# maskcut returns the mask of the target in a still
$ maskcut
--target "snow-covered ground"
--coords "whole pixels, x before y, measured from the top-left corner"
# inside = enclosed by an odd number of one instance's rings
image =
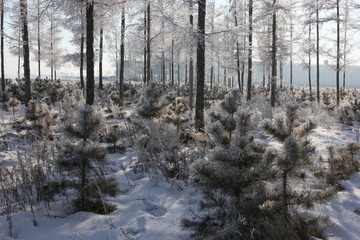
[[[119,180],[120,192],[117,197],[105,199],[110,203],[116,206],[117,210],[107,215],[103,215],[86,212],[79,212],[68,215],[66,207],[58,202],[52,203],[50,212],[45,211],[43,205],[37,206],[35,213],[38,226],[33,227],[31,211],[19,212],[13,215],[13,232],[14,238],[8,237],[8,223],[5,216],[0,216],[0,240],[11,240],[15,239],[28,240],[107,240],[182,240],[191,239],[190,232],[181,228],[181,218],[191,218],[198,205],[201,193],[190,185],[183,182],[169,182],[162,178],[155,178],[134,173],[132,165],[136,159],[136,155],[133,151],[125,154],[108,154],[109,164],[108,171]],[[315,206],[311,213],[330,216],[331,225],[325,229],[324,234],[325,239],[360,239],[360,230],[359,226],[360,218],[360,173],[356,173],[348,180],[340,182],[345,191],[338,192],[329,202]],[[346,128],[334,123],[329,124],[320,124],[311,135],[311,139],[316,147],[319,154],[326,155],[326,146],[330,144],[342,145],[349,141],[356,141],[356,129]],[[16,158],[16,151],[21,146],[13,147],[17,144],[22,144],[21,140],[12,143],[12,151],[0,150],[0,159],[4,164],[9,163]],[[0,130],[2,135],[11,133],[11,121],[12,113],[2,111],[0,120],[1,124]],[[23,107],[17,115],[21,118],[24,113]]]

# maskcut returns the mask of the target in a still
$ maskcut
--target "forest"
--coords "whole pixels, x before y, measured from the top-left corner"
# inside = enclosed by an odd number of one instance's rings
[[[231,0],[227,1],[199,0],[24,0],[15,1],[0,0],[1,91],[0,106],[0,239],[140,240],[297,239],[358,239],[360,235],[358,224],[360,216],[360,154],[360,90],[347,87],[347,75],[352,66],[358,65],[360,4],[352,0],[258,0]],[[321,61],[326,61],[333,71],[334,88],[327,88],[321,81]],[[306,72],[307,87],[293,84],[294,65],[301,65]],[[67,80],[60,72],[73,72],[77,73]]]

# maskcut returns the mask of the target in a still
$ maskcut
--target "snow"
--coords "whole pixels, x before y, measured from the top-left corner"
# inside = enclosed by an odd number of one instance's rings
[[[13,215],[13,226],[14,238],[8,237],[8,223],[5,216],[0,216],[0,240],[11,240],[15,239],[24,240],[96,240],[100,239],[119,240],[170,240],[175,239],[184,240],[191,239],[190,232],[181,228],[181,219],[192,217],[201,197],[201,193],[185,182],[170,182],[161,177],[157,178],[134,173],[133,165],[136,160],[136,153],[130,151],[125,154],[108,154],[108,167],[107,171],[118,179],[121,194],[114,198],[106,198],[107,202],[116,205],[116,210],[110,214],[104,215],[86,212],[78,212],[68,215],[66,209],[58,203],[52,203],[49,216],[41,204],[35,211],[37,226],[33,227],[31,211],[19,212]],[[345,189],[336,194],[333,199],[325,203],[317,205],[310,211],[312,215],[325,215],[330,217],[331,225],[324,230],[324,237],[331,240],[342,239],[360,239],[359,223],[360,219],[360,173],[356,173],[347,180],[339,182]],[[356,141],[356,128],[345,127],[334,123],[329,124],[320,124],[311,135],[311,139],[319,154],[326,156],[326,148],[329,144],[342,145],[350,141]],[[0,159],[6,165],[17,159],[15,146],[20,149],[19,141],[12,140],[7,142],[10,146],[11,151],[0,151]],[[1,112],[0,127],[1,135],[12,133],[11,123],[12,112]],[[20,108],[17,116],[21,117],[24,113],[24,109]],[[268,143],[272,147],[277,148],[277,143]]]

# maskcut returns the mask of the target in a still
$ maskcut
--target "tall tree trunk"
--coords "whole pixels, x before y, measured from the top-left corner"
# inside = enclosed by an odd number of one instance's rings
[[[18,72],[17,70],[17,76],[18,80],[20,80],[21,64],[21,42],[22,34],[21,30],[22,28],[23,27],[19,26],[18,37],[18,59],[17,66],[18,64],[17,68]]]
[[[251,95],[252,77],[252,46],[253,40],[252,42],[253,20],[252,18],[253,14],[253,0],[249,0],[249,32],[248,39],[249,43],[248,54],[248,73],[247,92],[247,100],[250,101],[251,99]]]
[[[37,48],[38,46],[37,52],[38,70],[38,78],[41,78],[41,49],[40,32],[40,17],[41,19],[40,12],[40,0],[38,0],[37,3],[38,7],[37,8]]]
[[[0,25],[1,29],[1,85],[2,97],[3,103],[5,100],[5,76],[4,51],[4,0],[1,0],[1,21]]]
[[[344,28],[344,44],[343,49],[344,47],[343,54],[343,88],[345,88],[346,84],[346,80],[347,56],[347,47],[348,41],[347,37],[348,27],[349,7],[349,3],[348,0],[345,0],[345,11]]]
[[[293,14],[292,12],[290,14],[290,84],[292,88],[293,82]],[[292,1],[290,0],[290,4],[292,7]]]
[[[191,110],[194,108],[194,102],[193,98],[194,98],[193,94],[194,90],[194,72],[193,53],[193,47],[191,44],[190,48],[190,52],[189,67],[189,95],[189,106]],[[192,30],[193,28],[193,0],[190,0],[190,14],[189,19]]]
[[[280,89],[284,88],[283,87],[283,70],[284,62],[283,64],[283,59],[281,56],[279,66],[280,70],[279,68],[280,74],[280,80],[279,78],[280,82]]]
[[[213,89],[214,75],[214,44],[211,44],[210,59],[211,66],[210,69],[210,87],[211,91]],[[215,3],[214,3],[212,4],[211,5],[212,12],[211,15],[211,31],[214,32],[214,27],[215,9]]]
[[[86,104],[89,105],[93,105],[94,101],[94,47],[94,4],[91,0],[86,3],[86,57],[86,62],[87,66],[86,73],[87,71],[86,92]]]
[[[22,23],[23,26],[22,31],[23,48],[24,60],[24,64],[23,62],[24,69],[25,89],[25,107],[26,105],[27,107],[31,97],[31,89],[30,68],[30,60],[29,45],[28,30],[27,9],[27,0],[20,0],[20,4]]]
[[[184,73],[185,81],[185,87],[188,83],[188,63],[189,62],[185,61],[185,75]]]
[[[162,53],[162,64],[161,68],[162,72],[161,76],[162,76],[161,82],[164,84],[165,84],[166,75],[165,68],[165,52],[164,50],[165,46],[165,42],[164,33],[162,36],[162,41],[163,47],[161,55]],[[162,27],[163,31],[165,28],[165,24],[163,20],[162,22]]]
[[[125,51],[124,47],[125,37],[125,7],[123,4],[122,8],[121,25],[121,36],[120,55],[120,82],[119,80],[120,85],[119,87],[120,91],[119,95],[120,99],[120,106],[124,105],[123,104],[124,92],[124,64],[125,60],[124,57]]]
[[[99,89],[103,89],[103,67],[102,69],[103,61],[103,29],[104,28],[100,27],[100,37],[99,54]]]
[[[149,0],[147,3],[147,50],[146,48],[147,54],[147,84],[149,84],[151,80],[151,74],[152,76],[151,69],[151,4]]]
[[[147,1],[145,0],[144,20],[144,46],[143,63],[143,77],[144,85],[146,85],[147,81],[147,14],[146,7]]]
[[[277,75],[277,28],[276,23],[277,25],[276,14],[276,6],[277,8],[276,0],[273,0],[273,5],[272,24],[272,69],[271,88],[271,106],[274,107],[275,105],[276,95]]]
[[[236,44],[236,53],[237,69],[236,67],[237,76],[238,86],[241,92],[243,92],[243,85],[241,83],[240,63],[240,48],[238,36],[237,35]],[[234,1],[235,6],[234,7],[234,14],[235,28],[238,28],[237,8],[236,1]]]
[[[336,7],[337,13],[336,24],[337,22],[337,45],[336,50],[337,48],[336,63],[336,95],[337,105],[339,105],[340,101],[340,61],[340,0],[337,0],[336,3],[337,3]]]
[[[316,71],[317,92],[317,102],[320,103],[320,62],[319,64],[320,59],[319,55],[320,53],[320,49],[319,44],[320,40],[319,35],[319,0],[317,0],[316,3],[316,65],[317,73]]]
[[[196,130],[200,131],[204,131],[205,124],[204,121],[204,92],[205,70],[205,27],[206,5],[206,0],[198,0],[198,26],[197,49],[197,86],[196,101],[195,122],[195,126]]]
[[[171,44],[171,86],[174,86],[174,40],[172,37]]]
[[[180,82],[181,84],[180,80],[181,82],[180,75],[180,52],[178,52],[178,57],[177,72],[177,93],[179,97],[180,95]]]
[[[83,12],[83,8],[81,8],[81,31],[80,48],[80,82],[81,89],[84,89],[85,86],[84,81],[83,71],[84,65],[84,47],[85,43],[84,30],[85,26],[84,28]]]
[[[312,85],[311,80],[312,82],[311,75],[311,68],[312,64],[311,59],[311,54],[312,50],[311,43],[311,22],[310,23],[309,21],[308,37],[309,41],[308,58],[308,77],[309,89],[310,99],[312,99]],[[310,21],[311,21],[311,12],[310,14]]]
[[[262,86],[265,87],[266,81],[266,69],[265,62],[263,62],[262,65],[262,74],[263,72],[262,77]]]
[[[219,87],[220,83],[220,58],[218,55],[218,62],[217,66],[218,64],[217,69],[217,84]]]
[[[54,69],[54,61],[53,48],[54,50],[53,41],[53,12],[51,12],[50,25],[50,40],[51,38],[50,47],[50,59],[51,57],[50,61],[51,63],[50,62],[51,77],[51,81],[53,81]]]

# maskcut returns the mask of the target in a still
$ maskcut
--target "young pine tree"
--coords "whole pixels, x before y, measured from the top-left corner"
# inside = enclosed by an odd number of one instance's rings
[[[188,110],[188,108],[184,102],[184,99],[181,97],[176,97],[175,101],[171,104],[168,107],[169,111],[168,113],[164,115],[165,121],[172,123],[177,126],[177,131],[179,131],[181,129],[182,123],[186,122],[190,119],[185,115]]]
[[[86,105],[79,110],[77,120],[75,124],[65,124],[64,132],[73,142],[67,142],[64,147],[57,160],[57,164],[59,168],[70,174],[72,180],[67,179],[71,186],[75,188],[78,192],[78,196],[75,202],[78,210],[101,212],[107,212],[106,206],[108,206],[102,199],[102,195],[106,195],[115,196],[118,192],[118,187],[115,178],[106,178],[103,173],[101,166],[106,163],[106,151],[98,142],[99,137],[103,134],[105,125],[101,116],[91,105]]]
[[[214,121],[218,121],[221,123],[228,134],[227,138],[230,140],[232,139],[232,132],[235,130],[236,126],[236,120],[234,119],[234,115],[240,105],[239,92],[238,90],[232,90],[227,94],[226,94],[224,98],[220,103],[220,112],[218,108],[214,111],[210,111],[210,118]]]
[[[311,207],[316,200],[313,194],[304,194],[304,191],[297,189],[290,185],[291,180],[301,181],[305,176],[302,170],[311,165],[315,153],[315,149],[307,138],[310,132],[315,128],[315,124],[311,120],[305,121],[299,116],[299,106],[295,103],[288,103],[285,107],[285,113],[277,115],[274,119],[265,121],[264,128],[267,133],[282,145],[282,148],[278,158],[278,163],[277,163],[280,182],[280,191],[276,193],[279,204],[279,209],[285,219],[289,218],[291,212],[289,208],[295,205],[301,205],[307,207]]]
[[[159,85],[152,83],[150,84],[144,88],[144,91],[139,103],[136,109],[139,116],[145,119],[159,118],[161,116],[162,112],[162,106],[161,99],[162,93]]]
[[[234,136],[231,141],[223,141],[226,131],[223,125],[218,122],[213,123],[209,128],[208,132],[216,147],[210,151],[205,158],[197,161],[193,166],[193,174],[192,179],[195,185],[204,191],[204,199],[200,205],[200,211],[193,220],[183,219],[183,226],[195,229],[194,237],[197,239],[250,239],[253,231],[258,227],[256,226],[266,218],[267,213],[260,208],[268,199],[265,183],[276,174],[273,170],[274,156],[271,152],[266,150],[263,144],[255,140],[250,133],[254,119],[250,110],[245,109],[237,111],[237,127],[234,132]]]

